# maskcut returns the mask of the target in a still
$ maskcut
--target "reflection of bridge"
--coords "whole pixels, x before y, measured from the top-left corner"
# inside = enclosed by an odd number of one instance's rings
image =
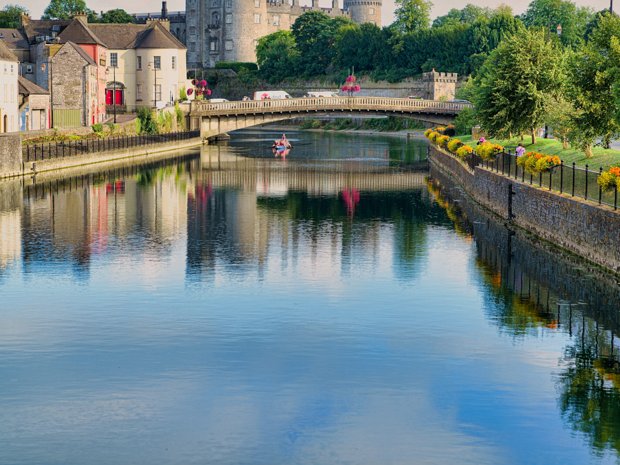
[[[200,180],[209,184],[213,187],[226,187],[240,189],[249,192],[256,192],[260,195],[283,195],[290,191],[303,191],[313,195],[332,195],[348,188],[354,188],[360,191],[398,191],[425,187],[427,174],[423,172],[403,172],[392,170],[388,168],[366,169],[360,169],[350,164],[339,167],[344,169],[335,170],[333,165],[323,167],[317,166],[296,166],[291,164],[281,168],[273,169],[273,163],[246,163],[235,168],[223,169],[206,169],[203,161],[203,169],[199,176]]]
[[[294,118],[318,114],[349,113],[408,117],[435,124],[445,124],[453,120],[456,115],[471,104],[463,103],[397,98],[373,97],[331,97],[327,98],[307,98],[276,100],[246,101],[211,103],[207,101],[194,101],[191,106],[190,117],[192,130],[200,128],[202,139],[244,128]]]

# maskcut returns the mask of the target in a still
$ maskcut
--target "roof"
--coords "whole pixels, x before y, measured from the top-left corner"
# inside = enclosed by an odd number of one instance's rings
[[[22,76],[18,76],[18,82],[19,94],[28,96],[29,95],[35,95],[40,94],[45,95],[49,94],[49,92],[31,81],[27,79]]]
[[[6,43],[2,40],[0,40],[0,60],[5,61],[15,62],[17,63],[19,61],[17,57],[13,54]]]
[[[96,66],[96,62],[78,45],[72,42],[66,42],[54,56],[55,57],[51,60],[54,61],[59,52],[66,47],[71,47],[90,65]]]
[[[29,44],[27,39],[22,32],[18,29],[0,28],[0,39],[5,41],[6,45],[12,50],[16,50],[20,49],[27,50],[29,49]]]
[[[71,20],[29,20],[23,27],[25,33],[29,43],[34,43],[37,36],[52,36],[57,34],[68,26],[71,22]]]
[[[73,19],[71,22],[58,36],[62,42],[73,42],[79,44],[90,44],[105,45],[105,43],[98,38],[90,29],[90,28],[83,23],[78,19]]]
[[[156,22],[150,24],[148,28],[140,36],[136,44],[135,48],[171,49],[185,49],[186,47],[171,33],[163,26],[160,23]]]
[[[133,49],[140,34],[143,33],[147,26],[144,24],[114,24],[94,23],[88,25],[88,28],[92,30],[94,34],[102,40],[106,45],[108,49],[116,50],[121,49]]]

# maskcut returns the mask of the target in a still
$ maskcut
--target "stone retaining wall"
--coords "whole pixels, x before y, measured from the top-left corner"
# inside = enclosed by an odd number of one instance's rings
[[[588,260],[620,274],[620,213],[609,208],[526,184],[478,166],[472,171],[453,156],[431,147],[431,166],[448,174],[459,183],[474,200],[513,224],[531,232]]]
[[[0,137],[0,177],[19,175],[22,170],[22,158],[21,139],[19,134],[2,134]]]

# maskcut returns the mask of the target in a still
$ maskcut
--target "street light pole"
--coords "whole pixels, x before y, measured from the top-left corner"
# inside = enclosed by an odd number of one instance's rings
[[[116,95],[116,78],[115,76],[116,66],[113,66],[113,100],[112,98],[113,104],[113,120],[116,125],[117,122]]]

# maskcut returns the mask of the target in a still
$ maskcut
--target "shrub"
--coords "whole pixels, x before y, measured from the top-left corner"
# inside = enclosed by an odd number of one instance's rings
[[[450,124],[451,125],[446,126],[443,132],[443,134],[450,137],[454,137],[456,134],[456,130],[454,125]]]
[[[240,72],[241,70],[250,71],[257,71],[258,67],[256,63],[248,62],[232,62],[220,61],[215,64],[215,69],[231,69],[236,72]]]
[[[174,111],[175,111],[176,126],[177,130],[184,130],[185,128],[185,116],[178,103],[175,103]]]
[[[605,171],[597,178],[597,182],[601,188],[605,191],[613,190],[614,188],[620,190],[620,167],[615,166],[608,169],[610,170]]]
[[[179,100],[180,102],[184,102],[188,100],[187,91],[185,86],[182,86],[179,91]]]
[[[434,129],[430,128],[424,131],[424,136],[428,138],[429,138],[429,136],[433,131],[434,133]]]
[[[528,152],[517,159],[517,164],[523,167],[527,171],[531,173],[539,173],[547,171],[561,164],[561,159],[556,156],[545,155],[537,152]]]
[[[459,139],[454,138],[449,141],[447,145],[447,149],[452,153],[456,154],[457,150],[464,145]]]
[[[490,143],[492,142],[485,142],[477,146],[476,151],[477,155],[478,155],[484,160],[494,160],[499,153],[500,153],[505,149],[501,145]]]
[[[435,142],[437,145],[441,147],[446,148],[448,143],[450,140],[449,136],[441,135],[437,137],[436,136]]]
[[[91,127],[94,133],[99,134],[103,133],[104,127],[102,123],[95,123],[97,124],[93,124]]]
[[[158,134],[158,129],[153,112],[150,108],[142,107],[137,110],[137,116],[139,121],[139,125],[140,133],[145,134]]]
[[[474,151],[472,147],[468,145],[462,145],[459,149],[458,147],[456,154],[460,159],[465,160],[471,157]]]

